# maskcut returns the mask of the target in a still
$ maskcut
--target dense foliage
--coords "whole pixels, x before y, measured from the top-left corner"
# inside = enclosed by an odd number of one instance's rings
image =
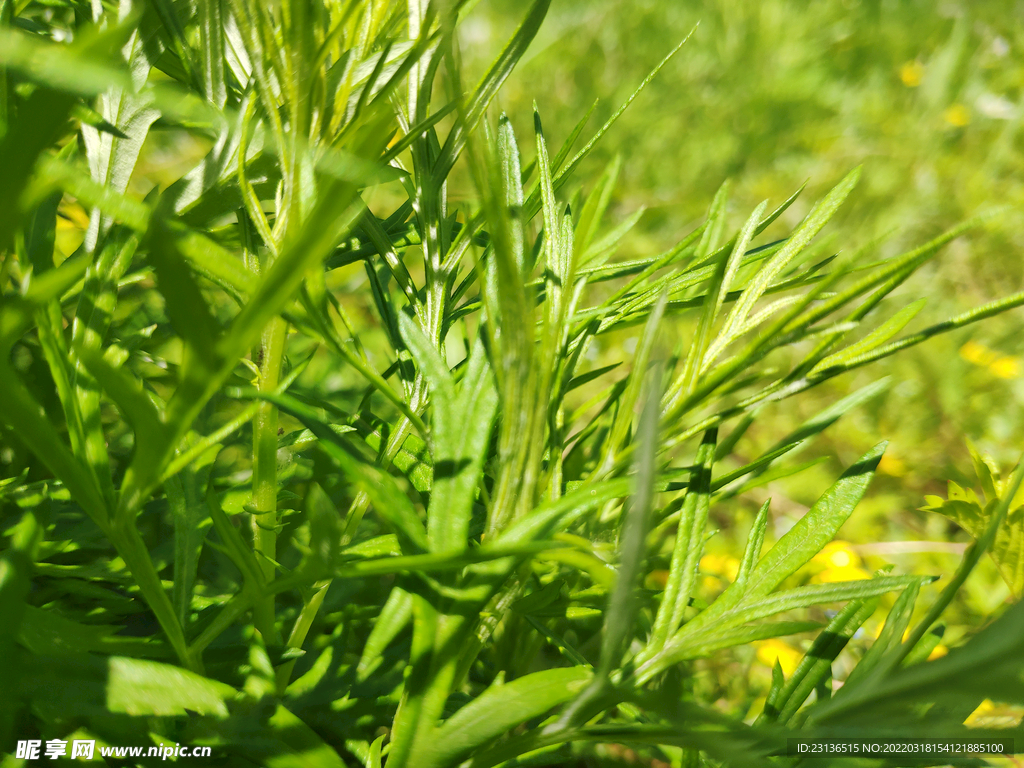
[[[753,491],[807,466],[788,462],[795,451],[889,385],[883,378],[848,393],[747,461],[737,451],[768,407],[931,339],[1024,304],[1020,292],[908,333],[921,302],[885,314],[883,301],[958,236],[988,220],[980,215],[902,254],[880,259],[869,247],[836,253],[815,239],[858,184],[853,169],[791,228],[780,227],[799,195],[757,205],[735,233],[727,226],[729,184],[719,188],[702,223],[664,252],[624,261],[616,253],[637,220],[607,215],[619,167],[614,159],[588,190],[571,185],[572,174],[679,45],[603,125],[589,133],[587,114],[551,149],[536,111],[529,140],[490,104],[542,25],[549,2],[537,0],[475,86],[465,83],[456,42],[463,4],[230,0],[103,4],[3,2],[0,17],[0,250],[0,400],[4,545],[0,569],[0,681],[0,750],[24,738],[209,744],[219,765],[344,766],[558,765],[599,758],[597,744],[618,743],[676,765],[761,765],[785,746],[786,735],[985,734],[962,725],[984,700],[1024,704],[1024,612],[1015,606],[948,656],[928,660],[941,638],[940,617],[986,550],[1019,594],[1022,467],[1006,478],[979,454],[976,464],[983,492],[928,500],[976,536],[957,569],[917,606],[932,576],[883,570],[851,579],[810,579],[803,567],[826,551],[869,487],[885,443],[854,461],[788,531],[770,527],[771,501],[760,504],[735,571],[718,584],[701,567],[712,509],[726,515]],[[700,676],[703,660],[795,634],[814,638],[792,670],[777,664],[766,700],[748,719],[717,706]],[[178,179],[141,197],[131,186],[144,145],[162,130],[195,162]],[[876,638],[833,686],[833,661],[879,610],[884,617]],[[625,361],[595,366],[592,344],[632,328],[638,335]],[[61,229],[82,221],[81,241],[62,251]]]

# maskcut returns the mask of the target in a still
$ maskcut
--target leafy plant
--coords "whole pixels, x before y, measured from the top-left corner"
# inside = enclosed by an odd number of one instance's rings
[[[463,88],[455,32],[469,8],[456,5],[198,0],[196,7],[160,1],[144,6],[5,3],[0,41],[2,77],[0,404],[9,469],[0,487],[8,539],[0,570],[1,674],[10,696],[0,711],[0,738],[86,733],[113,744],[165,739],[213,745],[224,764],[418,766],[560,764],[588,741],[639,744],[680,764],[762,765],[795,727],[820,735],[927,726],[950,738],[982,698],[1022,702],[1017,608],[943,660],[926,662],[936,620],[1001,527],[1024,470],[1015,472],[956,576],[903,639],[926,576],[881,574],[863,580],[799,586],[793,576],[833,538],[866,492],[885,445],[875,447],[846,470],[798,523],[762,554],[771,506],[758,513],[735,581],[716,597],[697,578],[711,507],[799,468],[778,463],[885,385],[877,382],[846,397],[742,467],[730,457],[763,407],[889,355],[1024,303],[1019,293],[902,337],[918,304],[870,326],[867,316],[948,242],[984,220],[979,217],[904,255],[871,263],[861,254],[816,255],[811,243],[857,184],[854,169],[785,236],[756,244],[798,195],[770,210],[762,202],[734,235],[727,227],[727,185],[714,197],[706,220],[668,252],[635,261],[613,260],[636,217],[614,226],[605,221],[617,165],[588,193],[569,191],[571,175],[647,82],[577,151],[586,116],[552,155],[538,114],[533,115],[534,160],[525,163],[511,118],[490,116],[491,101],[536,34],[549,3],[537,0],[475,88]],[[803,609],[844,603],[787,682],[780,671],[757,725],[725,716],[692,694],[694,660],[763,639],[817,630]],[[159,128],[209,148],[186,176],[141,198],[129,190],[140,156]],[[834,698],[829,696],[830,663],[886,593],[899,593],[881,635]],[[594,340],[642,326],[633,359],[623,370],[587,367]],[[90,211],[81,246],[67,258],[53,247],[58,218],[77,205]],[[662,570],[664,589],[645,587]],[[683,328],[678,349],[665,341]]]
[[[991,458],[979,452],[973,445],[969,445],[974,468],[981,485],[981,495],[971,488],[965,488],[949,480],[947,498],[928,496],[923,510],[938,512],[950,518],[978,540],[983,536],[1011,486],[1009,478],[1003,478],[997,465]],[[1024,501],[1017,492],[1008,501],[1004,519],[998,528],[989,552],[1015,599],[1020,599],[1024,585],[1024,551],[1021,539]]]

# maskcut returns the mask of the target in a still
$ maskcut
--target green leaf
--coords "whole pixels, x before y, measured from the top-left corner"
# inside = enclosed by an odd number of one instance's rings
[[[531,513],[508,528],[498,539],[499,543],[508,544],[521,544],[547,537],[567,528],[585,513],[611,500],[626,496],[631,491],[631,483],[625,479],[616,479],[599,483],[590,484],[576,489],[555,500],[536,507]]]
[[[587,684],[593,673],[586,667],[568,667],[548,670],[529,674],[505,684],[493,685],[447,720],[437,730],[432,740],[432,746],[422,758],[421,766],[446,766],[456,764],[477,749],[485,746],[519,724],[542,715],[577,695]]]
[[[175,329],[192,349],[196,357],[195,364],[213,368],[219,360],[217,345],[222,334],[221,330],[182,256],[173,230],[158,218],[153,223],[145,242],[156,274],[158,287],[166,302],[166,312]]]
[[[165,440],[168,431],[154,402],[148,397],[141,382],[122,368],[117,368],[110,364],[98,350],[86,348],[81,351],[80,356],[87,369],[97,380],[115,403],[135,432],[138,450],[148,450],[151,444]]]
[[[187,82],[195,84],[196,80],[193,70],[191,51],[185,36],[184,25],[171,0],[149,0],[151,6],[154,10],[170,40],[172,48],[177,55],[180,64],[185,71]]]
[[[433,170],[433,185],[438,188],[449,175],[451,169],[466,143],[468,135],[475,127],[502,84],[523,55],[539,29],[550,5],[550,0],[534,0],[530,7],[524,20],[504,49],[488,70],[465,105],[456,124],[449,133]]]
[[[737,603],[742,596],[760,597],[768,594],[805,564],[833,538],[849,517],[865,493],[887,444],[883,442],[864,455],[854,464],[820,497],[806,514],[765,554],[751,571],[745,587],[731,586],[720,596],[711,610],[711,615]]]
[[[877,638],[847,677],[843,686],[855,686],[857,681],[875,669],[885,656],[900,645],[909,625],[920,589],[921,582],[914,582],[901,593],[888,613],[882,629]]]
[[[860,174],[859,166],[852,171],[821,201],[815,207],[788,239],[782,249],[769,260],[745,289],[725,321],[725,327],[729,329],[739,328],[746,319],[750,312],[772,282],[783,270],[810,242],[824,226],[844,201],[858,181]]]
[[[773,593],[767,596],[748,599],[727,610],[714,610],[721,598],[683,627],[666,645],[664,651],[638,667],[638,677],[645,681],[656,672],[690,656],[724,630],[791,610],[818,605],[873,597],[891,591],[902,590],[915,580],[921,580],[918,576],[889,576],[870,579],[805,586]]]
[[[366,680],[381,662],[383,652],[394,639],[412,620],[412,596],[404,590],[396,586],[392,590],[374,623],[357,666],[357,680]]]
[[[227,703],[238,695],[232,687],[177,667],[158,662],[121,657],[99,658],[71,654],[58,657],[33,657],[30,674],[23,678],[23,689],[36,705],[51,713],[63,717],[118,714],[134,716],[184,716],[188,711],[220,718],[228,716]]]
[[[308,487],[305,503],[309,525],[309,539],[310,559],[314,564],[314,572],[320,574],[331,573],[339,561],[338,551],[343,532],[343,521],[336,506],[318,484],[314,482]]]
[[[635,487],[627,508],[623,513],[619,535],[619,562],[614,589],[610,596],[604,622],[599,670],[599,675],[605,676],[618,665],[632,635],[634,623],[639,606],[636,592],[642,580],[647,535],[650,524],[654,498],[654,483],[657,470],[657,451],[658,445],[662,365],[654,365],[647,378],[646,399],[637,430],[633,467]]]
[[[7,306],[0,308],[0,416],[18,434],[20,438],[64,484],[86,513],[101,527],[106,525],[109,513],[106,501],[92,474],[65,445],[54,427],[43,414],[43,410],[33,398],[7,362],[12,338],[4,339],[3,329],[11,323],[13,312],[10,301]]]
[[[204,93],[207,100],[219,108],[223,108],[227,99],[225,80],[225,16],[221,0],[198,0],[198,11],[200,38],[199,60],[202,71],[202,81]]]
[[[710,366],[728,343],[734,331],[727,322],[719,332],[718,339],[712,344],[710,340],[711,331],[734,279],[741,260],[748,248],[756,227],[760,222],[768,201],[763,201],[753,212],[743,227],[731,253],[716,266],[715,273],[704,297],[704,306],[681,379],[687,393],[692,391],[696,377]],[[700,256],[704,245],[703,241],[697,252]]]
[[[667,304],[667,294],[662,294],[657,300],[649,315],[634,358],[625,389],[619,398],[615,417],[603,448],[601,466],[604,471],[609,471],[614,464],[618,453],[623,445],[632,426],[634,417],[634,409],[639,399],[645,376],[659,336],[659,329]]]
[[[878,605],[878,598],[852,601],[835,615],[823,631],[818,635],[790,678],[777,696],[768,698],[762,716],[763,720],[789,723],[814,689],[832,674],[832,663],[864,622],[871,617]]]
[[[87,651],[117,655],[150,656],[162,657],[172,654],[171,649],[163,643],[147,638],[132,638],[116,635],[123,627],[115,625],[84,624],[71,620],[53,608],[42,609],[26,605],[24,618],[17,638],[27,649],[40,656],[54,656],[79,653]]]
[[[151,126],[160,114],[146,95],[140,95],[137,90],[146,82],[152,67],[152,57],[157,54],[161,46],[151,39],[152,34],[137,29],[130,34],[127,44],[120,50],[124,61],[118,62],[121,73],[129,75],[130,81],[112,80],[97,101],[97,110],[104,121],[116,127],[125,138],[119,138],[110,132],[102,132],[89,125],[81,125],[81,132],[92,180],[103,189],[122,194],[126,191],[144,142]],[[94,210],[85,239],[86,250],[95,251],[102,245],[101,238],[105,236],[111,222]]]
[[[687,654],[678,660],[704,658],[722,649],[750,644],[757,641],[778,637],[804,633],[822,629],[818,622],[780,621],[763,623],[726,629],[719,632],[710,632],[702,635],[699,643],[687,644]]]
[[[698,566],[703,550],[704,536],[710,504],[711,476],[717,440],[717,428],[706,431],[699,447],[679,518],[676,541],[673,549],[669,575],[652,631],[651,648],[655,649],[663,645],[682,623],[684,612],[689,603],[697,577]]]
[[[951,704],[968,699],[979,701],[985,698],[1008,703],[1024,703],[1024,666],[1024,603],[1017,603],[966,643],[938,659],[895,670],[884,670],[884,674],[875,673],[863,680],[846,695],[836,697],[813,710],[809,722],[814,725],[841,724],[847,726],[888,722],[897,724],[918,721],[920,708],[928,704]],[[956,725],[932,721],[935,726]]]
[[[497,393],[483,346],[478,340],[473,348],[466,373],[459,389],[458,401],[450,403],[450,422],[446,425],[435,424],[435,439],[437,446],[428,517],[428,538],[434,551],[460,551],[466,548],[473,502],[485,458],[498,403]]]
[[[755,517],[749,533],[735,582],[738,590],[745,590],[751,572],[760,558],[764,537],[766,531],[771,500],[767,499],[763,504]]]
[[[616,155],[606,167],[600,178],[588,195],[581,210],[575,238],[576,253],[575,257],[578,264],[582,265],[586,263],[583,254],[587,252],[595,238],[602,219],[609,205],[621,166],[621,156]]]
[[[0,247],[6,249],[10,248],[20,212],[20,198],[29,181],[30,175],[40,154],[60,137],[65,127],[65,122],[73,103],[73,98],[65,93],[39,88],[24,102],[20,104],[15,118],[0,141],[0,167],[4,167],[4,182],[0,187]]]
[[[287,749],[263,757],[261,764],[269,768],[346,768],[344,761],[312,728],[283,705],[279,704],[268,722],[269,734],[280,741]]]
[[[1015,498],[1010,502],[1005,518],[997,529],[994,540],[988,552],[1014,596],[1019,599],[1024,593],[1024,500]],[[988,503],[983,505],[972,489],[963,490],[955,483],[950,480],[947,500],[935,498],[938,503],[921,508],[928,511],[936,511],[952,520],[971,535],[976,540],[981,539],[1001,504],[1000,496],[990,496]],[[996,492],[993,484],[989,481],[991,492]]]
[[[402,543],[403,551],[424,551],[428,550],[426,533],[410,501],[388,474],[366,462],[354,452],[351,446],[326,423],[322,421],[313,409],[289,395],[261,392],[260,397],[273,403],[299,420],[318,437],[323,450],[370,499],[377,513],[393,526]]]
[[[926,300],[921,299],[903,308],[859,341],[834,354],[830,355],[813,367],[811,374],[852,360],[879,347],[901,331],[924,307]]]
[[[718,248],[725,225],[729,194],[731,185],[727,178],[718,189],[712,201],[707,218],[707,223],[696,251],[696,263],[701,263]]]
[[[183,627],[187,626],[190,613],[200,554],[211,521],[201,488],[209,474],[208,470],[196,470],[187,466],[180,474],[164,482],[174,526],[174,582],[172,597],[179,621]]]
[[[30,561],[26,553],[17,548],[11,548],[0,554],[0,622],[6,629],[0,636],[0,686],[8,692],[17,690],[22,672],[15,641],[21,629],[22,620],[26,609],[25,599],[29,591]],[[9,695],[0,700],[0,737],[10,744],[19,702]]]
[[[745,475],[753,473],[755,477],[763,473],[768,466],[778,458],[805,445],[809,440],[822,432],[851,410],[876,396],[887,389],[891,383],[890,377],[883,377],[877,381],[867,385],[834,403],[806,421],[795,430],[784,437],[755,460],[715,480],[712,489],[717,490]]]

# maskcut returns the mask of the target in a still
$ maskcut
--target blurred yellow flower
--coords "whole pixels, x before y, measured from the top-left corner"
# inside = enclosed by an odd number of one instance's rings
[[[966,107],[959,103],[954,103],[944,111],[943,116],[946,122],[956,127],[963,127],[970,123],[970,114]]]
[[[738,573],[740,563],[738,559],[724,554],[707,554],[701,558],[699,566],[701,571],[722,577],[730,582],[734,581]]]
[[[968,341],[960,349],[960,356],[965,360],[975,365],[987,367],[992,374],[1000,378],[1008,379],[1017,377],[1022,373],[1021,359],[1010,356],[1001,356],[995,351],[977,342]]]
[[[1012,357],[1000,357],[989,365],[989,370],[996,376],[1000,378],[1008,379],[1017,377],[1021,371],[1020,361],[1016,358]]]
[[[857,580],[870,578],[870,574],[861,567],[861,559],[852,549],[848,542],[838,540],[828,543],[812,560],[812,564],[818,566],[821,570],[812,578],[812,582],[819,583],[829,583],[843,581]]]
[[[902,477],[906,475],[908,470],[905,464],[900,458],[886,453],[881,458],[878,466],[878,470],[883,473],[895,477]]]
[[[900,72],[900,80],[908,87],[916,87],[920,85],[923,76],[924,68],[922,64],[916,61],[909,61],[902,65]]]
[[[1024,707],[1007,704],[997,703],[989,699],[985,699],[967,718],[963,723],[969,727],[980,728],[1010,728],[1018,726],[1024,718]]]
[[[932,661],[942,657],[948,654],[948,649],[945,645],[939,644],[934,647],[929,655],[927,660]]]
[[[979,366],[987,366],[996,360],[997,354],[986,346],[974,341],[968,341],[959,350],[960,356],[966,361]]]
[[[856,566],[860,564],[860,558],[851,548],[850,543],[840,540],[830,542],[813,558],[814,562],[833,568],[839,568],[851,566]]]
[[[772,669],[777,659],[786,677],[791,675],[801,660],[803,654],[777,638],[756,642],[756,656],[759,661]]]

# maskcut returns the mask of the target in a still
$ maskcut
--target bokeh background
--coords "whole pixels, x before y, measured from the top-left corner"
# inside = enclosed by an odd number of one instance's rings
[[[1024,288],[1024,3],[1013,0],[942,2],[929,0],[556,0],[535,44],[498,98],[526,146],[530,142],[532,105],[536,101],[550,142],[557,147],[598,96],[589,128],[597,129],[671,48],[690,33],[690,39],[613,128],[577,176],[584,188],[619,154],[622,164],[612,218],[621,222],[642,206],[646,211],[620,249],[621,259],[665,251],[700,221],[721,182],[731,180],[730,222],[736,229],[765,197],[775,206],[806,182],[802,200],[787,213],[789,227],[853,166],[864,164],[862,181],[821,242],[822,253],[860,249],[865,262],[903,252],[981,211],[1004,208],[999,217],[950,246],[881,308],[880,317],[923,295],[929,301],[909,331]],[[883,373],[892,377],[887,391],[837,423],[793,462],[824,459],[803,473],[711,510],[721,534],[711,541],[703,565],[709,581],[733,574],[755,503],[770,495],[779,533],[794,521],[845,466],[882,437],[891,444],[872,490],[842,532],[842,539],[813,563],[809,579],[845,578],[893,563],[900,570],[950,575],[969,536],[940,515],[920,510],[928,493],[945,496],[948,479],[978,488],[966,440],[1009,469],[1024,450],[1024,313],[1018,312],[936,339],[864,372],[839,378],[808,398],[767,408],[743,450],[763,449],[816,411]],[[461,32],[463,58],[469,72],[482,72],[524,12],[516,0],[478,3]],[[1008,590],[987,558],[969,581],[949,617],[942,651],[985,623],[1009,598]],[[722,705],[749,699],[729,686],[766,686],[771,663],[795,664],[802,642],[769,641],[725,669],[709,666],[705,684],[721,687]],[[629,335],[604,341],[601,362],[614,361]]]

